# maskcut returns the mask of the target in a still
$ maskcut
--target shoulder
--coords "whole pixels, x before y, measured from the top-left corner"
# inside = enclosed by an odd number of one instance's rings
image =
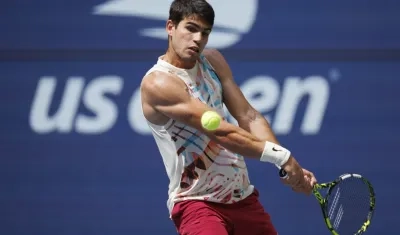
[[[143,77],[140,87],[141,87],[142,91],[146,91],[148,90],[150,91],[154,89],[165,89],[165,87],[178,86],[184,87],[185,86],[184,82],[175,75],[174,74],[160,71],[154,71],[150,73]]]
[[[203,54],[208,61],[222,80],[228,80],[232,78],[232,72],[229,65],[227,61],[221,52],[216,49],[204,49]]]
[[[218,50],[213,48],[207,48],[203,50],[203,55],[208,59],[219,58],[223,57],[222,53]]]
[[[204,49],[203,54],[213,67],[216,69],[218,68],[221,69],[227,66],[228,65],[226,60],[222,53],[219,50],[215,49]]]
[[[184,91],[189,91],[185,83],[175,75],[160,71],[154,71],[143,77],[140,87],[141,97],[146,103],[155,104],[159,103],[170,102],[174,100],[175,96],[174,94],[178,94]]]

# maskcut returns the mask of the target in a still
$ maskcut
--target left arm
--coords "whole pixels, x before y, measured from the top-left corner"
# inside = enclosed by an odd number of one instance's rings
[[[232,72],[228,64],[221,53],[216,50],[206,49],[208,50],[204,50],[204,55],[214,68],[220,79],[223,89],[223,100],[229,111],[237,121],[240,127],[249,132],[258,138],[264,140],[279,144],[279,143],[268,122],[263,115],[254,108],[251,105],[244,96],[242,92],[234,80]]]
[[[221,53],[216,50],[204,50],[204,55],[214,68],[220,79],[223,90],[223,100],[229,111],[236,120],[241,128],[249,132],[260,140],[268,141],[280,145],[273,131],[265,117],[253,107],[247,100],[234,80],[232,72],[228,64]],[[308,182],[306,185],[302,184],[291,184],[292,188],[296,191],[310,194],[313,186],[317,183],[317,181],[312,172],[302,168],[302,172],[301,175],[304,175]],[[288,172],[292,163],[289,161],[281,167]],[[289,182],[284,180],[284,182],[289,183]],[[293,160],[292,156],[290,159]]]
[[[228,64],[221,53],[216,50],[204,50],[204,55],[214,68],[220,79],[223,90],[223,100],[229,111],[236,120],[241,128],[249,132],[260,140],[268,141],[280,145],[268,122],[263,115],[254,108],[247,100],[238,86],[234,81],[232,72]],[[317,182],[312,172],[310,172],[298,165],[297,161],[291,156],[286,164],[281,167],[287,172],[293,170],[292,166],[296,166],[295,168],[299,167],[300,172],[296,172],[306,183],[299,181],[295,183],[289,181],[292,176],[283,181],[292,186],[293,190],[299,192],[304,192],[307,194],[311,194],[312,188]]]

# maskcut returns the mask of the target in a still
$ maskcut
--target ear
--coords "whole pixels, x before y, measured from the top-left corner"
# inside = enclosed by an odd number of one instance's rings
[[[173,31],[175,28],[175,27],[174,23],[170,20],[169,19],[166,23],[166,30],[168,35],[171,36],[172,36]]]

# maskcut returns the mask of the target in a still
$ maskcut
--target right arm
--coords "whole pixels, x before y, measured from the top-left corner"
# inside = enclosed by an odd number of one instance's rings
[[[218,128],[213,131],[209,131],[203,128],[201,124],[201,118],[204,112],[209,111],[213,109],[190,95],[186,84],[178,78],[169,74],[161,72],[153,72],[144,78],[141,85],[141,95],[144,114],[149,120],[154,113],[160,114],[167,118],[173,119],[192,127],[202,132],[212,140],[229,150],[243,156],[259,160],[265,151],[266,147],[266,141],[258,138],[240,127],[231,124],[223,120]],[[303,174],[294,174],[299,167],[296,161],[289,157],[290,167],[286,164],[287,169],[294,169],[288,174],[293,176],[283,181],[295,187],[299,187],[299,191],[310,193],[312,189],[303,177]]]
[[[149,106],[157,112],[169,118],[176,120],[201,131],[212,140],[231,151],[250,158],[260,159],[264,149],[265,141],[259,139],[253,135],[241,128],[231,124],[225,121],[221,121],[221,123],[217,130],[213,131],[208,131],[201,126],[201,115],[205,112],[213,109],[190,95],[185,83],[178,78],[163,72],[153,72],[144,78],[141,85],[142,99],[143,104]],[[145,116],[149,114],[144,111]]]

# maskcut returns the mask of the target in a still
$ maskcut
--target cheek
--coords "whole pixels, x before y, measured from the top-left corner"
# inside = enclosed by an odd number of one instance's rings
[[[173,43],[173,45],[176,51],[180,51],[182,48],[182,40],[180,38],[176,38]]]
[[[192,35],[190,34],[182,34],[181,38],[181,42],[186,43],[191,41],[192,39]]]
[[[178,40],[175,40],[175,47],[178,48],[185,48],[190,41],[191,40],[191,36],[186,34],[181,34],[180,36],[176,38]]]
[[[209,36],[205,38],[202,42],[203,46],[204,46],[208,43],[209,37]]]

